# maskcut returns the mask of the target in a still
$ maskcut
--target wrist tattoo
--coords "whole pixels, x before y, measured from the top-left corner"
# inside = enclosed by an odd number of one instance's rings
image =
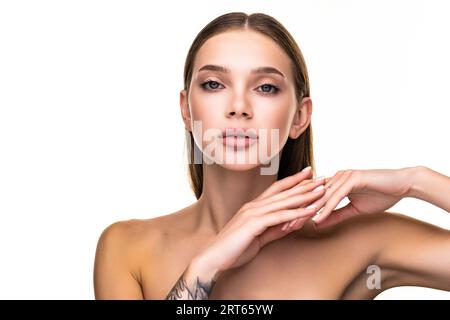
[[[195,281],[195,285],[190,289],[187,284],[183,274],[169,293],[166,297],[166,300],[182,300],[180,299],[189,300],[207,300],[216,282],[217,281],[211,280],[209,283],[200,281],[199,277],[197,276]]]

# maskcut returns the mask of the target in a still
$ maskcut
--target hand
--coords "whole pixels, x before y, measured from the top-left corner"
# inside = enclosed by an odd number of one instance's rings
[[[206,264],[209,270],[213,270],[219,274],[225,270],[240,266],[253,259],[262,247],[268,243],[284,236],[290,232],[298,229],[317,212],[317,208],[305,208],[325,194],[323,185],[326,181],[323,177],[317,180],[304,181],[311,175],[311,168],[307,166],[306,170],[275,182],[254,200],[243,205],[239,210],[205,248],[196,258]],[[283,229],[285,223],[298,218],[297,228],[289,228]],[[312,192],[318,187],[318,191]]]
[[[317,228],[329,227],[338,223],[350,217],[361,214],[369,214],[382,212],[390,208],[407,195],[412,185],[412,181],[410,168],[404,168],[400,169],[384,169],[362,170],[346,170],[338,171],[333,177],[325,179],[325,183],[326,193],[322,198],[317,200],[314,204],[318,205],[319,211],[317,215],[312,218]],[[351,201],[344,207],[334,210],[341,201],[346,197]]]

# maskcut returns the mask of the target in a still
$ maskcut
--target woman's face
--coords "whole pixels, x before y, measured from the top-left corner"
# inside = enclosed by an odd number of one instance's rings
[[[311,110],[299,112],[300,105],[296,100],[294,82],[290,57],[271,39],[259,33],[245,30],[225,32],[208,39],[199,50],[195,59],[187,102],[185,91],[181,92],[182,113],[188,130],[192,131],[195,142],[205,157],[207,163],[213,162],[232,170],[247,170],[265,163],[280,152],[288,137],[297,138],[308,125]],[[242,133],[248,137],[241,137]]]

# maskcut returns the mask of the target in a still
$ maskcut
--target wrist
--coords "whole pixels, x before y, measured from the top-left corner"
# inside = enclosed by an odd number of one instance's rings
[[[198,256],[191,260],[191,261],[188,268],[190,272],[192,272],[198,275],[201,280],[207,281],[211,280],[216,281],[219,276],[220,276],[221,272],[220,270],[214,267],[202,256]]]
[[[410,197],[414,198],[421,199],[421,194],[422,196],[424,190],[423,189],[421,181],[426,174],[427,168],[423,166],[416,166],[414,167],[406,168],[410,183],[409,184],[409,188],[406,197]]]

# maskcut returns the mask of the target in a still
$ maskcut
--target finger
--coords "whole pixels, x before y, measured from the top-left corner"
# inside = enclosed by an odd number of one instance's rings
[[[322,198],[319,199],[312,203],[312,205],[316,205],[318,208],[318,215],[321,215],[321,211],[335,190],[337,190],[345,181],[346,172],[341,171],[337,173],[332,178],[328,178],[328,184],[325,184],[325,189],[326,191]],[[342,177],[344,177],[344,181],[343,179]]]
[[[278,201],[272,202],[264,206],[253,208],[254,215],[260,215],[281,210],[302,207],[306,204],[310,203],[322,197],[325,192],[323,185],[319,185],[317,188],[315,183],[312,183],[307,186],[305,193],[297,195],[284,199]],[[313,189],[316,190],[313,193]]]
[[[344,171],[339,171],[332,177],[327,177],[325,179],[322,175],[322,177],[318,177],[311,181],[324,179],[325,185],[327,182],[330,187],[333,183],[342,176],[342,174],[346,172]],[[317,210],[320,210],[326,202],[324,198],[324,196],[317,201],[310,205],[314,205],[317,206]],[[284,223],[282,227],[283,229],[290,228],[294,227],[294,224],[297,224],[298,220],[299,219],[295,219],[291,221]],[[303,184],[307,181],[305,180],[298,184],[301,185]],[[266,204],[267,202],[271,203],[268,201],[264,203]],[[292,188],[295,189],[296,187]]]
[[[311,219],[317,224],[319,224],[329,216],[332,210],[334,210],[341,201],[352,191],[354,184],[354,179],[347,174],[343,176],[341,180],[342,182],[339,181],[335,184],[338,184],[332,193],[328,197],[324,206],[318,213],[318,214]],[[327,189],[330,190],[332,189]]]
[[[281,238],[284,236],[295,230],[291,229],[282,230],[282,224],[278,224],[269,228],[259,236],[260,242],[262,247],[268,243]],[[310,215],[307,216],[302,218],[299,218],[299,224],[303,223],[304,224],[310,217]]]
[[[350,201],[346,206],[332,211],[328,218],[324,220],[319,224],[314,223],[315,227],[318,229],[326,228],[337,224],[349,218],[357,215],[360,214],[353,206]]]
[[[277,211],[261,216],[260,219],[261,224],[266,228],[280,224],[281,224],[290,220],[298,218],[309,218],[316,213],[316,208],[312,208],[308,209],[304,208],[295,208],[297,209],[281,210]]]
[[[346,171],[338,171],[334,176],[325,178],[325,187],[328,189],[334,185],[335,185],[335,182],[341,179],[341,177],[347,173]]]
[[[255,208],[267,205],[274,202],[289,198],[298,194],[302,194],[315,189],[315,188],[324,183],[324,177],[319,177],[313,180],[308,180],[310,182],[297,185],[292,188],[271,196],[267,197],[264,199],[254,202],[254,206]]]
[[[297,230],[301,228],[306,222],[309,219],[307,218],[299,218],[295,219],[296,222],[290,227],[288,227],[288,230]]]
[[[284,223],[282,229],[283,230],[289,229],[294,227],[294,225],[299,224],[299,222],[300,218],[297,218],[290,221]],[[320,210],[320,206],[319,208],[316,204],[313,204],[306,207],[308,209],[312,209],[313,207],[316,211]]]
[[[297,218],[291,221],[286,222],[283,226],[283,230],[286,229],[295,229],[300,224],[301,220],[300,218]],[[316,207],[316,210],[320,210],[321,209]],[[313,206],[315,206],[314,204]]]
[[[320,210],[323,206],[326,203],[324,197],[326,196],[326,192],[325,195],[314,203],[311,205],[314,205],[318,207],[317,210]],[[322,175],[322,177],[315,178],[317,179],[321,178],[323,179],[325,188],[327,189],[327,185],[326,187],[327,182],[331,185],[330,181],[332,180],[330,179],[337,179],[337,177],[325,177],[325,179]],[[284,227],[287,228],[294,228],[298,221],[298,219],[295,219],[290,222],[284,224]]]
[[[318,178],[314,178],[312,179],[305,179],[301,181],[301,182],[297,184],[297,186],[306,184],[307,183],[311,182],[317,179]]]
[[[298,218],[294,219],[283,224],[282,230],[288,231],[296,228],[299,227],[304,224],[304,223],[309,217],[305,218]],[[318,210],[316,207],[316,211]]]
[[[275,182],[254,200],[259,200],[278,193],[292,187],[293,186],[298,183],[302,180],[310,176],[312,172],[311,167],[312,166],[308,166],[301,171],[295,174],[282,179]]]
[[[286,226],[282,227],[285,228],[289,229],[294,228],[298,223],[299,225],[299,218],[295,219],[291,221],[284,224]]]

